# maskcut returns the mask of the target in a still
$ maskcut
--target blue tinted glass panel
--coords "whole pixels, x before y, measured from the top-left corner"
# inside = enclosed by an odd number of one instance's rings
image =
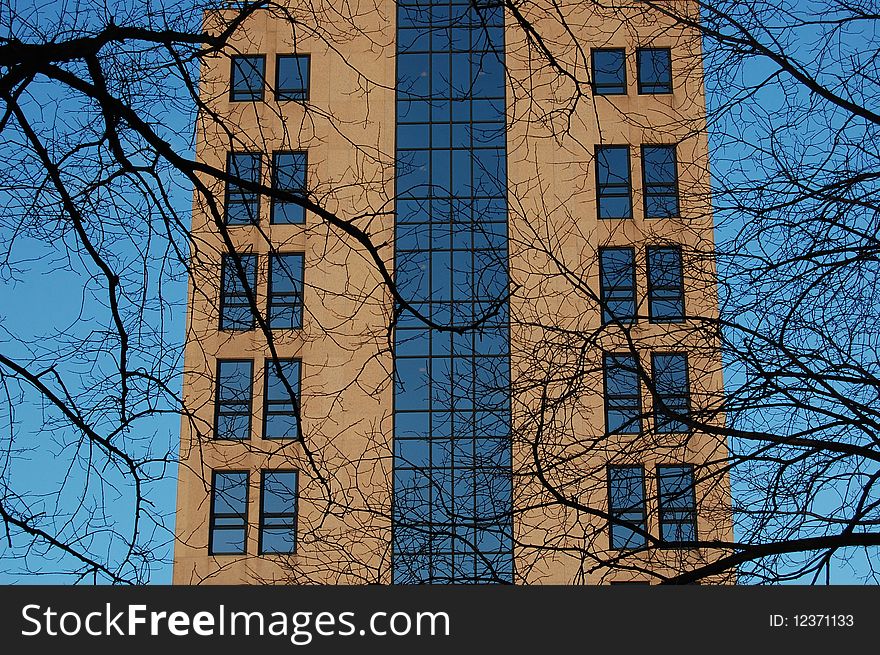
[[[642,146],[643,170],[643,188],[645,203],[645,218],[667,218],[679,216],[679,207],[676,156],[675,146]]]
[[[225,220],[228,225],[246,225],[258,223],[259,201],[259,195],[256,190],[250,189],[238,182],[231,181],[226,183],[225,206]],[[257,153],[229,153],[227,163],[227,172],[245,183],[260,184],[261,166],[261,155]]]
[[[502,9],[498,7],[476,7],[465,1],[402,0],[398,7],[397,213],[395,274],[399,291],[435,322],[459,330],[429,329],[407,310],[400,315],[395,332],[395,463],[393,573],[394,583],[511,582],[512,576],[509,373],[507,332],[506,173]],[[478,534],[492,534],[492,538],[477,539]]]
[[[254,56],[232,56],[231,101],[247,101],[262,100],[265,77],[265,57],[261,55]]]
[[[299,435],[298,407],[301,379],[301,365],[299,360],[286,360],[278,360],[277,364],[271,360],[266,360],[266,382],[264,404],[264,439],[296,439]]]
[[[646,537],[638,531],[645,531],[644,469],[640,466],[608,466],[609,486],[609,512],[614,519],[610,523],[610,545],[612,549],[631,549],[646,546]]]
[[[659,517],[661,537],[664,541],[671,543],[686,543],[696,541],[696,508],[693,467],[687,466],[661,466],[657,468],[659,496]]]
[[[250,330],[254,328],[255,322],[251,300],[255,297],[256,285],[257,259],[256,255],[242,254],[238,256],[238,265],[235,257],[228,255],[223,255],[221,267],[220,330]]]
[[[635,357],[628,354],[605,354],[604,360],[605,407],[606,421],[606,430],[608,434],[639,434],[641,430],[641,420],[640,387]]]
[[[652,358],[653,380],[656,392],[654,404],[654,413],[655,431],[662,433],[688,432],[689,428],[686,421],[689,415],[690,397],[688,385],[687,358],[685,354],[654,354]]]
[[[309,69],[310,57],[306,55],[278,55],[277,60],[277,71],[276,100],[296,100],[303,101],[308,99],[309,81]]]
[[[217,367],[216,417],[215,439],[249,439],[251,431],[251,408],[253,365],[252,361],[230,360],[219,360]]]
[[[628,146],[601,146],[596,148],[597,180],[597,197],[599,218],[607,219],[618,218],[632,218],[631,185],[629,151]]]
[[[611,95],[626,94],[626,82],[625,49],[598,49],[592,51],[593,90],[596,95]]]
[[[628,322],[634,320],[636,313],[635,290],[635,272],[634,249],[630,248],[603,248],[599,250],[600,260],[600,296],[602,307],[603,323],[608,323],[614,321]]]
[[[639,93],[646,94],[655,94],[672,93],[671,50],[664,48],[649,48],[647,49],[639,49],[637,53],[637,61]]]
[[[260,551],[264,554],[295,552],[296,537],[297,481],[297,473],[293,471],[263,471],[261,483]]]
[[[306,188],[307,156],[305,152],[276,152],[273,156],[273,168],[272,181],[273,189],[299,196],[305,196]],[[271,224],[288,224],[303,223],[305,219],[305,211],[303,206],[292,201],[273,198],[271,209]]]
[[[268,321],[270,329],[297,329],[302,327],[304,257],[301,253],[294,254],[270,255],[269,262],[268,307]]]
[[[672,322],[684,320],[684,290],[681,251],[678,247],[648,247],[647,252],[648,282],[648,300],[649,316],[652,321],[659,322]]]
[[[244,554],[246,550],[247,504],[247,494],[248,474],[244,472],[227,472],[215,471],[213,477],[211,507],[210,553],[215,555],[230,554]]]

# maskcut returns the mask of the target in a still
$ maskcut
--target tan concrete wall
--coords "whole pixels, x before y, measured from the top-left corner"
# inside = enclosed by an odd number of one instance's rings
[[[390,552],[391,360],[387,330],[391,302],[373,263],[351,239],[310,212],[304,225],[269,225],[268,200],[262,199],[259,226],[229,226],[227,235],[238,252],[260,253],[256,303],[265,313],[268,252],[305,252],[303,330],[271,332],[278,357],[302,359],[302,444],[261,439],[264,359],[270,356],[267,332],[218,332],[220,257],[227,249],[211,210],[209,198],[197,192],[194,207],[190,310],[185,357],[184,398],[192,414],[182,421],[174,583],[304,582],[343,583],[387,582]],[[200,97],[217,119],[202,111],[197,128],[197,159],[224,170],[228,151],[308,150],[307,183],[314,201],[368,231],[391,267],[394,107],[394,61],[385,45],[392,43],[393,14],[365,13],[346,25],[341,21],[311,31],[279,14],[259,12],[236,33],[234,45],[241,54],[266,54],[266,82],[275,85],[275,53],[307,53],[311,55],[309,103],[276,102],[270,90],[264,102],[229,102],[230,62],[228,56],[208,58],[202,70]],[[207,555],[211,469],[246,469],[251,471],[247,556]],[[299,470],[297,554],[256,557],[259,508],[259,471],[267,467]],[[217,359],[254,358],[253,433],[249,442],[213,441],[214,375]],[[327,6],[314,3],[290,10],[307,25],[310,13],[329,15]],[[205,180],[222,210],[223,186]],[[207,15],[205,24],[215,29],[222,15]],[[268,157],[263,168],[263,183],[270,185]],[[319,34],[339,40],[327,43]]]
[[[655,469],[657,463],[691,463],[696,465],[700,539],[730,539],[729,482],[718,467],[727,452],[725,440],[699,431],[691,435],[655,435],[650,428],[639,437],[605,437],[602,353],[635,351],[650,376],[650,351],[687,352],[694,416],[714,426],[724,423],[717,410],[723,387],[717,337],[700,319],[677,325],[657,325],[641,319],[628,330],[600,325],[598,248],[602,246],[636,246],[638,315],[647,316],[645,245],[674,243],[683,245],[687,314],[711,320],[717,316],[709,171],[699,35],[640,8],[600,7],[594,3],[538,1],[523,7],[523,17],[543,37],[540,46],[530,46],[508,15],[507,43],[509,134],[511,310],[511,343],[514,396],[515,551],[517,583],[587,583],[653,579],[650,570],[664,575],[718,556],[704,551],[680,549],[631,554],[610,550],[606,517],[596,513],[608,511],[607,463],[645,465],[648,531],[658,536]],[[681,218],[644,219],[639,145],[677,143]],[[595,145],[630,145],[634,219],[628,220],[597,219],[594,150]],[[626,48],[628,93],[620,96],[594,96],[589,88],[590,48]],[[669,95],[638,95],[636,71],[636,47],[668,47],[672,49],[673,93]],[[643,383],[642,408],[650,416],[652,397]],[[663,3],[677,11],[695,11],[693,3]],[[546,46],[557,60],[551,66],[539,51]]]
[[[563,66],[587,83],[590,47],[627,47],[629,94],[597,98],[542,61],[508,15],[510,243],[515,486],[516,583],[592,583],[651,577],[637,569],[676,570],[713,557],[700,551],[678,550],[626,557],[623,568],[611,573],[606,520],[590,512],[607,510],[606,462],[644,464],[648,472],[649,530],[657,534],[654,464],[724,460],[725,440],[698,432],[687,438],[655,435],[609,440],[604,437],[601,353],[630,347],[626,337],[599,325],[597,247],[636,244],[638,298],[646,298],[644,244],[673,242],[685,245],[686,311],[711,320],[717,313],[704,100],[698,38],[655,16],[571,1],[560,5],[571,35],[543,1],[529,4],[527,15]],[[301,331],[271,334],[279,357],[300,357],[303,362],[302,402],[304,446],[260,440],[263,359],[268,355],[267,333],[218,333],[219,260],[226,248],[206,196],[196,193],[190,311],[185,358],[184,398],[191,414],[183,417],[174,581],[181,584],[208,582],[351,583],[390,582],[391,414],[390,298],[364,250],[311,214],[304,226],[268,226],[268,203],[263,202],[259,227],[229,227],[227,236],[238,250],[306,253],[304,326]],[[227,132],[204,112],[198,124],[198,159],[223,170],[228,150],[308,149],[308,182],[316,201],[369,231],[389,268],[393,259],[394,3],[380,2],[345,20],[320,2],[295,4],[296,29],[285,15],[256,14],[235,41],[242,53],[267,54],[267,81],[274,81],[274,53],[311,53],[311,93],[309,103],[231,103],[228,97],[230,64],[226,57],[208,59],[202,71],[201,97],[231,130]],[[693,404],[710,424],[724,421],[715,411],[723,386],[716,338],[696,322],[666,327],[641,321],[629,335],[648,368],[650,350],[689,352]],[[258,471],[262,468],[294,468],[301,471],[297,551],[293,556],[257,557]],[[216,468],[252,470],[248,556],[207,556],[210,471]],[[255,359],[254,436],[247,444],[212,441],[214,376],[216,358]],[[677,142],[682,220],[643,220],[639,144]],[[633,221],[597,221],[593,149],[596,144],[629,144],[633,149]],[[728,481],[714,465],[698,468],[699,537],[730,539]],[[636,91],[635,46],[673,47],[673,95],[640,97]],[[560,495],[556,499],[538,478],[532,449],[537,446],[547,483]],[[261,260],[258,304],[265,309],[265,258]],[[223,184],[205,182],[221,204]],[[650,394],[643,388],[643,407],[650,411]]]

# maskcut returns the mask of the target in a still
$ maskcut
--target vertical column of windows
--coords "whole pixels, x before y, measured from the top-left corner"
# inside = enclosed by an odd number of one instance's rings
[[[509,371],[507,292],[505,85],[503,58],[503,14],[500,7],[475,7],[465,0],[402,0],[398,7],[396,279],[401,293],[422,313],[442,325],[479,326],[459,333],[428,329],[410,314],[402,314],[395,335],[395,417],[394,578],[398,583],[431,582],[511,581],[511,511]]]

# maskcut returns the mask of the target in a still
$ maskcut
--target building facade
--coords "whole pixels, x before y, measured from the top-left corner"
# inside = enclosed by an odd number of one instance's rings
[[[702,546],[731,541],[730,490],[722,465],[728,453],[719,409],[723,393],[718,339],[709,171],[699,34],[669,16],[641,8],[536,2],[516,10],[468,0],[397,0],[345,17],[320,1],[254,12],[236,31],[232,49],[202,62],[196,157],[213,171],[195,193],[174,574],[175,583],[592,583],[657,581],[714,560],[722,551]],[[221,29],[236,13],[227,7],[206,15],[207,29]],[[693,19],[694,2],[668,4]]]

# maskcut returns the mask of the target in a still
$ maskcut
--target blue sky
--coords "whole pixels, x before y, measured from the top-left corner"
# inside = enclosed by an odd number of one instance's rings
[[[80,253],[60,255],[59,243],[72,244],[70,232],[54,224],[52,213],[28,217],[14,243],[9,241],[10,197],[20,202],[23,196],[0,191],[7,211],[0,224],[0,245],[11,249],[11,259],[0,265],[0,349],[9,357],[40,361],[46,369],[52,364],[68,380],[78,380],[91,387],[96,371],[105,372],[111,385],[115,362],[100,346],[95,336],[108,328],[105,288],[91,262]],[[90,453],[67,432],[46,430],[46,419],[55,417],[51,409],[40,404],[33,391],[13,385],[0,422],[0,430],[9,435],[11,420],[15,425],[16,462],[0,461],[0,473],[10,489],[27,488],[32,494],[28,501],[31,511],[42,511],[76,523],[88,509],[106,511],[108,519],[97,522],[126,534],[130,529],[132,491],[126,477],[110,468],[99,477],[88,473],[83,466]],[[156,264],[165,254],[158,235],[143,227],[127,232],[125,221],[137,216],[137,205],[114,211],[106,234],[119,267],[136,288],[155,296],[161,288],[162,303],[153,303],[142,318],[150,329],[158,330],[165,350],[151,349],[147,336],[139,343],[144,364],[153,365],[150,353],[162,352],[162,363],[170,371],[179,370],[184,329],[186,284],[180,264],[161,271]],[[720,114],[716,111],[728,101],[731,87],[723,79],[708,78],[710,114],[719,118],[712,126],[713,167],[718,178],[746,182],[763,174],[759,162],[744,154],[763,137],[774,109],[786,103],[810,107],[809,95],[784,95],[772,84],[740,112]],[[148,576],[150,583],[170,583],[170,545],[176,489],[173,456],[179,432],[179,418],[173,411],[173,404],[167,396],[160,408],[169,412],[139,421],[121,438],[135,454],[169,455],[169,461],[145,466],[158,479],[150,485],[149,497],[153,504],[143,535],[159,557]],[[192,111],[187,109],[186,94],[173,77],[164,77],[161,98],[141,79],[149,109],[165,134],[181,152],[191,152]],[[25,541],[13,535],[13,548],[0,539],[0,582],[70,582],[59,573],[69,562],[41,559],[39,548],[27,561],[17,558]],[[36,84],[28,101],[36,121],[46,127],[58,125],[72,131],[84,113],[69,97],[58,96],[52,86]],[[860,550],[849,565],[839,559],[831,572],[832,583],[858,583],[868,564]],[[839,43],[840,53],[862,58],[875,36],[854,26]],[[172,205],[186,218],[191,202],[191,189],[169,177]],[[750,60],[738,79],[746,84],[765,78],[773,69],[766,61]],[[117,552],[122,542],[105,530],[87,536],[92,550]],[[791,42],[795,52],[810,61],[816,35],[807,29]],[[732,237],[740,224],[735,213],[720,211],[718,241]],[[840,124],[837,116],[811,115],[813,135]],[[50,25],[63,2],[42,4],[39,13],[44,25]],[[0,150],[5,162],[19,162],[16,143],[3,140]],[[60,344],[80,340],[96,346],[94,351],[71,346],[60,359],[53,355]],[[779,142],[795,149],[805,125],[799,125]],[[39,218],[66,236],[47,242]],[[728,385],[739,384],[735,371],[729,371]],[[116,190],[121,198],[129,191],[120,185]],[[100,397],[101,389],[80,389]],[[186,242],[178,233],[178,246],[185,250]],[[139,265],[146,251],[147,269]],[[825,69],[831,81],[836,71]],[[179,377],[170,377],[179,390]]]

